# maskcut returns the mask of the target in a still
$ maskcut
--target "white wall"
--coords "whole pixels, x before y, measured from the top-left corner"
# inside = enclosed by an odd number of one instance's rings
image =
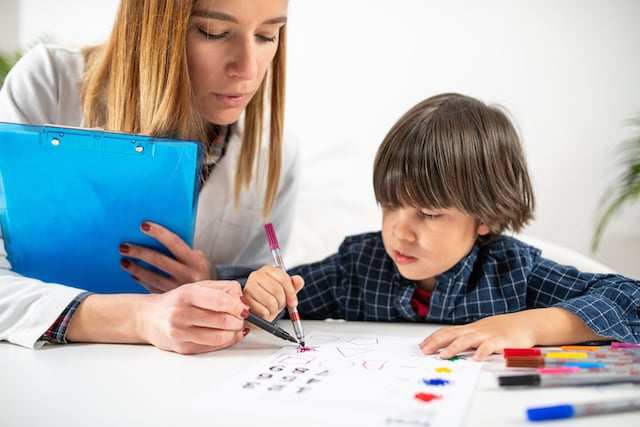
[[[371,164],[375,150],[391,125],[406,109],[427,96],[444,91],[457,91],[506,106],[517,119],[526,149],[537,196],[537,218],[525,232],[562,244],[593,257],[628,275],[640,278],[640,202],[609,226],[600,250],[594,255],[588,251],[599,200],[612,178],[615,147],[634,133],[624,120],[640,116],[640,57],[638,53],[640,4],[637,0],[439,1],[411,0],[342,0],[290,1],[290,57],[287,125],[304,139],[304,191],[297,232],[316,235],[322,251],[334,249],[342,234],[380,227],[371,187]],[[342,203],[330,207],[314,197],[319,193],[325,198],[329,190],[336,192]],[[323,212],[323,216],[308,220],[314,212]],[[306,256],[306,246],[297,249]],[[356,210],[360,215],[345,215]]]
[[[600,250],[592,255],[589,248],[600,198],[614,177],[616,146],[639,131],[628,126],[626,120],[640,115],[640,57],[637,44],[640,39],[640,2],[636,0],[305,0],[290,0],[287,128],[301,139],[303,155],[302,190],[293,238],[286,255],[289,266],[333,252],[344,235],[379,228],[379,216],[371,187],[371,165],[376,148],[393,122],[418,100],[443,91],[456,91],[506,106],[513,114],[523,136],[537,197],[537,217],[525,233],[553,241],[590,256],[627,275],[640,278],[640,203],[631,206],[608,227]],[[45,32],[60,43],[77,44],[98,40],[109,32],[117,0],[99,2],[27,0],[20,2],[19,33],[15,43],[24,46]],[[1,0],[0,13],[8,6]]]
[[[102,41],[110,32],[119,0],[101,0],[97,1],[75,0],[0,0],[0,34],[6,42],[7,38],[14,40],[14,47],[24,48],[32,46],[36,42],[44,40],[72,46],[77,46]],[[18,29],[18,34],[8,34],[5,29],[10,24]],[[5,12],[11,10],[11,14]]]

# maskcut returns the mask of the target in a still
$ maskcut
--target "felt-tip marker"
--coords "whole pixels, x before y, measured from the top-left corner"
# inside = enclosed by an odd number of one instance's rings
[[[628,398],[626,399],[621,399],[574,404],[566,404],[542,407],[536,407],[527,409],[527,416],[530,421],[542,421],[594,415],[640,410],[640,398]]]
[[[631,344],[617,343],[614,342],[610,347],[586,346],[563,346],[559,349],[551,348],[504,348],[503,353],[505,359],[512,357],[532,357],[539,356],[549,358],[567,358],[576,359],[605,358],[626,357],[631,358],[640,356],[640,346],[635,346]]]
[[[277,337],[294,343],[299,344],[297,340],[288,333],[288,332],[274,324],[252,313],[251,312],[245,320],[255,325]]]
[[[264,227],[268,242],[276,267],[286,272],[286,270],[280,251],[279,243],[272,223],[266,223]],[[287,307],[290,319],[291,319],[294,330],[299,343],[303,347],[305,347],[305,339],[300,316],[296,307]]]
[[[616,372],[596,372],[556,374],[540,374],[510,375],[498,377],[499,385],[505,387],[532,386],[552,387],[559,386],[594,385],[620,383],[640,383],[640,376],[625,372],[620,371]]]

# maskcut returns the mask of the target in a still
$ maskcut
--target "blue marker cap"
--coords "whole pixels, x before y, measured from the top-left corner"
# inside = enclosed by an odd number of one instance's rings
[[[571,363],[566,363],[562,366],[567,367],[576,367],[585,369],[586,368],[605,368],[606,364],[602,362],[569,362]]]
[[[574,407],[571,405],[555,405],[557,406],[541,407],[527,409],[527,416],[530,421],[539,421],[555,419],[570,418],[575,415]]]

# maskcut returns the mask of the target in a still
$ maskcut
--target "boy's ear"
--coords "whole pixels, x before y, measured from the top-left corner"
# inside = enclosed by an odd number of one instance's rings
[[[485,223],[481,222],[480,222],[478,226],[478,228],[477,232],[479,236],[484,236],[490,233],[491,230],[490,229]]]

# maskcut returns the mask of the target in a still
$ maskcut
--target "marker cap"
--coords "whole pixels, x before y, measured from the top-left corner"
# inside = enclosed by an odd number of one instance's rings
[[[542,353],[539,348],[504,348],[503,353],[504,358],[516,356],[540,356]]]
[[[555,405],[557,406],[541,407],[527,409],[527,416],[530,421],[537,421],[557,419],[568,418],[572,417],[576,414],[572,405]]]
[[[526,374],[522,375],[514,375],[502,376],[498,377],[498,381],[500,386],[531,386],[540,384],[540,376],[536,374]]]

